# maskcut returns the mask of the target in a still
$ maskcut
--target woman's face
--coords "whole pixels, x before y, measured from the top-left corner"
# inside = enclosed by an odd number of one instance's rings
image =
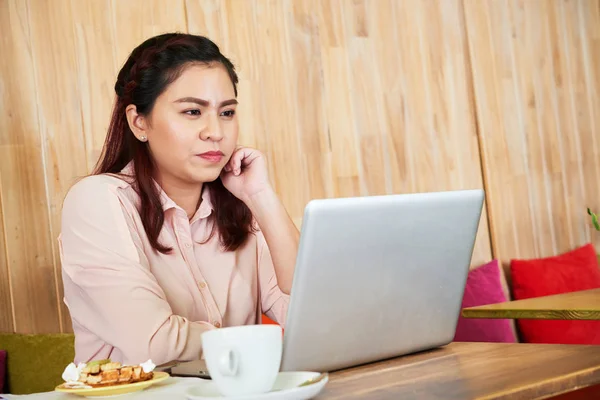
[[[211,65],[194,64],[186,68],[181,74],[157,99],[150,115],[140,122],[144,127],[151,153],[156,164],[159,182],[169,181],[173,183],[194,184],[213,181],[218,178],[223,168],[230,158],[236,147],[238,136],[238,120],[236,114],[236,101],[234,87],[224,66],[216,63]]]

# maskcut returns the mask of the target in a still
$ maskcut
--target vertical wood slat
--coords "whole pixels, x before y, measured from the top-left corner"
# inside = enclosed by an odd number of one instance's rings
[[[317,0],[308,0],[300,2],[291,2],[288,11],[290,15],[289,20],[288,36],[291,43],[289,64],[303,70],[303,74],[294,74],[292,87],[296,105],[297,115],[292,127],[296,131],[298,146],[300,150],[300,166],[305,173],[303,177],[304,193],[303,201],[308,203],[309,199],[331,197],[334,193],[332,183],[330,179],[331,171],[329,140],[327,129],[327,117],[325,111],[325,102],[323,96],[319,95],[323,90],[322,55],[319,37],[321,28],[318,16],[314,11],[319,5]]]
[[[14,331],[14,313],[11,289],[11,279],[8,261],[9,259],[5,225],[5,214],[3,206],[2,193],[2,176],[0,173],[0,332],[10,332]],[[0,10],[6,4],[0,3]]]
[[[349,96],[350,79],[350,72],[345,53],[347,45],[347,41],[343,13],[339,12],[342,5],[339,1],[321,1],[317,3],[320,50],[322,61],[323,88],[321,89],[327,121],[327,138],[329,151],[326,155],[329,165],[328,178],[331,182],[330,194],[334,196],[348,197],[361,192],[359,150],[354,125],[354,112],[351,96]]]
[[[0,103],[3,114],[0,120],[0,173],[3,222],[5,241],[3,256],[7,261],[10,278],[3,282],[1,313],[15,316],[11,329],[21,333],[42,332],[60,332],[60,326],[56,287],[56,273],[53,257],[51,231],[49,224],[48,201],[44,178],[46,167],[43,148],[44,144],[38,124],[38,113],[43,106],[37,100],[36,78],[34,69],[38,61],[32,52],[29,16],[31,10],[29,2],[13,0],[2,0],[0,18],[1,35],[0,44]],[[11,284],[12,303],[6,304],[6,283]],[[10,329],[11,325],[5,325],[3,329]]]
[[[11,274],[9,268],[9,262],[10,258],[8,250],[8,242],[6,229],[7,219],[4,202],[2,197],[3,191],[2,176],[4,173],[4,165],[0,160],[0,332],[12,332],[14,329],[14,316],[13,303],[11,289]],[[0,0],[0,26],[10,26],[10,9],[11,5],[8,0]],[[7,123],[0,119],[0,157],[6,151],[4,146],[8,146],[8,129],[10,129]],[[5,80],[7,76],[6,56],[0,59],[0,88],[6,87]],[[7,95],[3,93],[5,91],[0,89],[0,109],[7,110],[6,105]],[[0,52],[5,55],[8,54],[8,45],[0,37]]]
[[[38,106],[38,130],[41,134],[45,184],[48,196],[47,203],[50,224],[48,232],[51,238],[56,287],[55,302],[58,306],[61,331],[69,331],[71,327],[70,317],[66,306],[63,301],[63,289],[57,238],[60,232],[61,212],[63,198],[70,186],[87,171],[87,150],[83,132],[80,83],[78,79],[75,38],[70,0],[59,0],[51,3],[29,1],[29,25],[31,33],[31,47],[36,87],[36,99]]]
[[[584,178],[584,188],[588,206],[600,211],[600,72],[597,68],[600,64],[600,1],[592,2],[577,2],[577,16],[580,24],[573,22],[569,25],[576,31],[570,33],[580,38],[581,42],[580,53],[574,56],[574,63],[576,68],[583,68],[579,72],[583,78],[580,82],[579,90],[585,92],[575,97],[579,101],[586,100],[581,106],[577,106],[577,111],[583,113],[585,119],[590,121],[584,121],[580,128],[586,129],[586,134],[581,134],[581,144]],[[595,240],[596,247],[600,249],[600,233],[592,231],[592,236]],[[581,63],[576,62],[580,59]]]
[[[464,0],[467,32],[469,43],[484,168],[489,179],[487,190],[491,200],[492,237],[497,238],[496,256],[506,262],[513,258],[530,258],[556,255],[591,241],[600,249],[600,236],[593,231],[585,207],[600,209],[600,156],[597,94],[600,87],[592,60],[598,59],[600,47],[593,37],[597,36],[600,19],[597,2],[590,1],[516,0],[507,2]]]
[[[117,71],[124,64],[131,51],[149,37],[170,31],[187,32],[184,0],[141,0],[113,1],[104,0],[105,7],[112,9],[114,40],[104,42],[103,46],[115,46],[115,52]],[[116,80],[116,74],[112,77]],[[93,48],[88,50],[92,52]]]
[[[86,172],[91,172],[99,157],[103,146],[111,115],[114,98],[114,85],[118,70],[117,60],[115,59],[117,46],[113,45],[116,39],[114,28],[113,13],[109,2],[71,0],[73,32],[77,72],[76,77],[81,92],[80,101],[83,138],[86,152]]]

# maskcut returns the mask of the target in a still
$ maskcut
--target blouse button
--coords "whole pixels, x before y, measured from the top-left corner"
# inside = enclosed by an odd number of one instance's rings
[[[206,287],[206,283],[204,282],[200,282],[199,285],[200,288],[204,288]]]
[[[221,324],[217,321],[213,323],[214,326],[218,328],[220,328]]]
[[[185,247],[188,248],[192,247],[191,246],[191,244],[189,243],[185,243]]]

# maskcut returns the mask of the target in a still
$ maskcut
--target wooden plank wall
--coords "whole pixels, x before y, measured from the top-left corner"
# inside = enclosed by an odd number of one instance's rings
[[[591,239],[582,205],[600,208],[598,188],[599,137],[597,65],[600,57],[598,1],[564,1],[425,0],[58,0],[51,2],[28,0],[0,0],[0,110],[0,232],[0,331],[33,332],[71,332],[69,316],[62,302],[62,285],[56,245],[63,196],[76,178],[89,173],[100,152],[110,115],[116,73],[133,47],[149,36],[173,30],[209,35],[236,64],[240,77],[241,143],[263,149],[269,160],[272,179],[292,217],[300,225],[304,205],[312,198],[476,188],[486,187],[492,213],[482,217],[473,260],[474,267],[498,254],[505,259],[515,256],[549,255]],[[553,77],[557,70],[542,69],[550,60],[560,66],[560,83]],[[531,111],[527,95],[534,91],[538,105]]]
[[[592,241],[600,252],[600,234],[592,228],[585,208],[600,209],[600,60],[600,3],[596,1],[568,1],[546,0],[495,1],[465,0],[465,12],[484,174],[491,221],[491,235],[495,256],[506,262],[513,258],[528,258],[554,255]]]

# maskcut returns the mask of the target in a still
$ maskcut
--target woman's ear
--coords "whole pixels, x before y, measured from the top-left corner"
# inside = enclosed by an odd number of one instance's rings
[[[128,124],[131,130],[138,140],[145,142],[148,140],[147,131],[147,123],[146,118],[142,115],[138,114],[136,105],[131,104],[126,107],[126,115]]]

